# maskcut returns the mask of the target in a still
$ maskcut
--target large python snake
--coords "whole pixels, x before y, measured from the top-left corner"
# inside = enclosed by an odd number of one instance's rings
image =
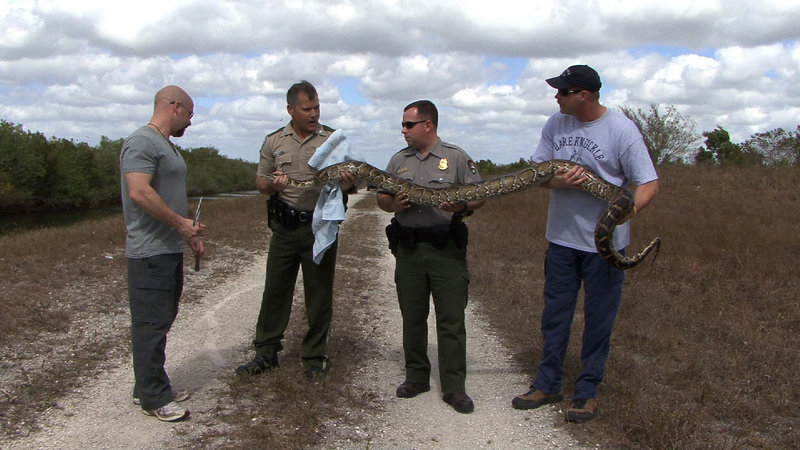
[[[563,169],[569,170],[578,164],[565,160],[551,160],[529,166],[517,172],[482,181],[441,188],[431,188],[418,185],[376,168],[364,162],[349,161],[329,166],[318,171],[312,179],[301,181],[289,178],[289,185],[300,188],[310,188],[341,179],[342,173],[347,172],[385,192],[395,195],[401,192],[406,193],[412,203],[431,206],[437,206],[444,202],[461,202],[486,199],[503,195],[543,184]],[[595,231],[595,244],[599,254],[612,266],[622,269],[628,269],[637,265],[654,249],[654,259],[660,249],[661,237],[655,237],[641,252],[629,257],[624,256],[617,251],[613,243],[613,234],[617,225],[626,222],[634,213],[634,200],[632,194],[625,189],[611,184],[589,170],[584,169],[583,175],[586,179],[581,185],[587,192],[608,203],[597,224]]]

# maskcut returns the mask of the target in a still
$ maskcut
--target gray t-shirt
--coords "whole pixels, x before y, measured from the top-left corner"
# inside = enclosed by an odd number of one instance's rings
[[[154,218],[139,208],[130,198],[125,173],[138,172],[152,174],[151,186],[171,209],[185,217],[188,212],[188,202],[185,183],[186,177],[186,165],[180,153],[163,137],[149,126],[143,126],[130,135],[123,143],[120,155],[122,201],[127,233],[126,246],[126,256],[134,259],[145,258],[161,254],[184,253],[183,239],[178,230]]]
[[[559,113],[552,115],[543,128],[540,142],[532,158],[536,163],[554,159],[561,159],[573,161],[592,171],[610,183],[627,188],[630,183],[638,185],[659,179],[637,126],[619,111],[608,109],[602,118],[589,122],[582,122],[570,115]],[[595,253],[594,232],[600,216],[607,205],[606,201],[597,198],[586,192],[573,189],[553,189],[550,198],[546,236],[548,241],[571,248]],[[614,247],[621,250],[630,244],[630,222],[617,227],[614,236]]]

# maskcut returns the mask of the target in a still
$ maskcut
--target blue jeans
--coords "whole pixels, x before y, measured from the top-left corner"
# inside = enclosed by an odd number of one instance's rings
[[[605,364],[609,356],[611,334],[621,300],[624,271],[611,266],[596,253],[581,251],[551,243],[546,254],[545,268],[544,307],[541,326],[543,337],[543,357],[538,367],[533,388],[549,394],[558,393],[562,388],[563,365],[567,350],[574,313],[580,288],[583,281],[585,293],[585,320],[581,354],[582,370],[576,381],[574,398],[597,398],[597,386],[603,379]]]

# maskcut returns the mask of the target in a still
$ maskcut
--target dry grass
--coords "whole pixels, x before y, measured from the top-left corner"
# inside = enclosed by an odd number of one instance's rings
[[[800,382],[797,369],[800,358],[798,275],[793,259],[800,251],[795,235],[800,216],[798,205],[800,174],[795,170],[751,168],[660,167],[663,188],[653,204],[634,220],[634,249],[642,246],[654,235],[664,236],[663,251],[654,265],[647,261],[628,273],[605,380],[600,389],[602,413],[596,421],[568,428],[584,441],[617,448],[795,448],[800,440]],[[129,362],[123,223],[118,216],[72,226],[1,237],[0,280],[0,426],[5,437],[26,434],[36,429],[36,416],[109,365]],[[374,403],[369,393],[353,390],[348,382],[352,369],[379,356],[368,347],[369,317],[363,315],[370,294],[364,268],[386,248],[382,238],[364,243],[360,237],[375,226],[367,214],[343,227],[337,272],[334,319],[328,353],[335,367],[326,380],[309,382],[291,365],[267,376],[231,381],[230,398],[221,398],[215,426],[194,445],[236,448],[270,443],[276,447],[305,448],[316,446],[327,422],[354,421]],[[470,221],[471,300],[504,339],[520,365],[533,375],[541,354],[540,320],[547,191],[535,189],[489,201]],[[204,204],[204,220],[215,228],[206,264],[236,260],[266,248],[267,236],[263,196]],[[297,359],[296,349],[304,331],[302,310],[296,310],[288,330],[285,360]],[[233,273],[235,264],[220,264],[206,286],[188,286],[183,300],[189,302]],[[571,342],[566,370],[566,394],[579,371],[579,338]],[[575,321],[574,337],[580,337],[581,319]]]
[[[11,438],[37,431],[39,414],[58,405],[58,400],[98,375],[105,368],[129,363],[129,325],[124,252],[124,225],[120,215],[61,228],[48,228],[0,237],[0,247],[4,250],[0,265],[4,275],[0,281],[0,357],[0,436]],[[369,281],[359,276],[365,262],[377,258],[385,245],[383,241],[364,241],[362,236],[375,227],[370,215],[343,226],[335,288],[336,301],[328,354],[336,368],[326,379],[310,383],[300,371],[283,368],[270,376],[236,380],[232,376],[229,397],[221,399],[209,431],[190,446],[239,448],[243,446],[261,447],[265,441],[279,448],[306,448],[318,442],[325,423],[335,418],[340,422],[358,420],[354,410],[364,411],[373,400],[372,394],[353,390],[347,382],[351,368],[361,367],[363,359],[381,357],[367,347],[364,335],[372,329],[367,317],[351,313],[354,309],[368,310],[370,291],[363,286]],[[236,275],[237,260],[249,260],[253,252],[263,252],[269,237],[264,196],[204,202],[203,221],[214,231],[206,237],[207,254],[204,263],[212,277],[187,284],[181,302],[191,302],[228,277]],[[297,350],[305,328],[303,309],[294,310],[286,339],[293,342],[281,356],[288,361],[300,358]],[[188,257],[186,271],[194,262]]]
[[[122,341],[116,338],[127,330],[124,324],[112,319],[124,312],[124,260],[120,245],[124,237],[124,225],[117,219],[100,219],[86,226],[46,229],[0,237],[0,246],[3,250],[0,267],[3,276],[0,280],[0,347],[2,359],[0,366],[0,384],[2,388],[0,399],[0,418],[4,435],[24,434],[35,428],[36,413],[55,405],[58,398],[100,369],[106,359],[96,356],[118,357],[126,351]]]
[[[214,417],[213,429],[198,437],[193,445],[205,447],[244,448],[262,448],[267,442],[270,448],[309,448],[319,444],[326,427],[334,423],[358,422],[360,416],[375,406],[373,393],[353,389],[349,381],[366,360],[382,357],[370,347],[367,336],[374,328],[365,312],[370,310],[369,279],[363,276],[365,267],[380,257],[380,250],[386,246],[382,239],[365,240],[374,228],[374,216],[366,215],[354,220],[348,220],[341,228],[337,270],[334,288],[334,311],[327,352],[332,369],[326,377],[313,380],[306,379],[299,365],[292,365],[291,361],[299,361],[301,344],[307,326],[302,301],[295,304],[285,336],[285,350],[278,356],[286,363],[279,369],[263,376],[231,378],[229,397],[220,399]],[[374,200],[368,199],[350,210],[374,206]],[[249,347],[242,357],[242,363],[253,356]]]
[[[124,248],[125,232],[121,214],[63,227],[46,228],[0,236],[0,246],[3,250],[0,261],[0,351],[0,435],[8,437],[27,434],[38,428],[37,417],[44,410],[58,406],[58,400],[106,368],[129,360],[129,322]],[[254,197],[223,202],[204,202],[204,220],[214,224],[214,240],[208,243],[207,260],[217,268],[207,282],[212,285],[231,275],[236,265],[224,263],[263,249],[266,228],[260,219],[265,209],[263,199]],[[190,302],[197,298],[207,286],[191,285],[184,290],[183,302]],[[187,260],[187,272],[192,262],[190,256]]]
[[[605,381],[600,389],[602,411],[599,420],[574,430],[588,441],[601,436],[609,446],[641,448],[793,448],[800,442],[800,375],[796,372],[800,358],[798,273],[793,260],[800,250],[795,234],[800,216],[798,202],[800,174],[795,170],[752,168],[660,167],[661,192],[652,205],[635,219],[633,248],[640,248],[656,233],[664,237],[662,252],[654,265],[647,261],[627,274],[622,306],[616,326]],[[532,376],[541,354],[540,321],[547,191],[534,191],[492,200],[471,221],[472,237],[471,248],[472,294]],[[565,388],[569,390],[579,370],[579,350],[582,320],[576,320],[566,368]]]

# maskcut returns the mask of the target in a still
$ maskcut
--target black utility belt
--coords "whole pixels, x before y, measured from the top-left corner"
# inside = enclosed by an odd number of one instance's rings
[[[290,208],[284,211],[284,216],[292,218],[292,220],[301,223],[311,223],[313,219],[313,211],[303,211],[297,210]]]
[[[451,235],[450,225],[444,225],[444,226],[420,228],[415,228],[399,226],[401,235],[405,235],[417,243],[440,243],[446,241]]]
[[[417,228],[407,227],[400,225],[394,217],[386,230],[387,237],[389,241],[389,246],[393,253],[399,245],[409,248],[415,248],[417,243],[431,243],[437,248],[444,248],[450,239],[454,239],[456,244],[460,248],[466,248],[467,242],[467,229],[465,224],[459,220],[447,225],[433,227]]]
[[[293,227],[311,223],[313,219],[313,211],[303,211],[294,209],[285,202],[281,201],[276,195],[270,197],[268,204],[268,220],[270,223],[274,220],[284,226]]]

